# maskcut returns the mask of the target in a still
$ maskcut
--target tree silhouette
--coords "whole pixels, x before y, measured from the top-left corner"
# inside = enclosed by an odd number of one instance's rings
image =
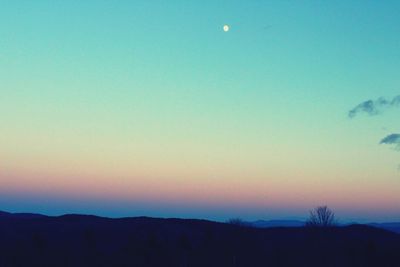
[[[335,225],[336,225],[335,216],[334,212],[326,206],[320,206],[310,211],[310,215],[307,221],[306,222],[306,226],[315,227],[331,227]]]

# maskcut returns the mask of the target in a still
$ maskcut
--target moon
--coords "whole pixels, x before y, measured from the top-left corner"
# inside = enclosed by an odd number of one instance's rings
[[[228,32],[230,30],[230,26],[226,24],[223,26],[223,31],[226,32]]]

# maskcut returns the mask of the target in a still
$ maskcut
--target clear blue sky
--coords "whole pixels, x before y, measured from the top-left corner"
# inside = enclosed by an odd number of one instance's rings
[[[400,163],[400,152],[378,142],[387,135],[400,132],[399,109],[390,109],[377,116],[363,114],[350,120],[346,114],[361,102],[382,97],[389,99],[399,95],[400,43],[400,1],[4,1],[0,1],[0,171],[0,209],[58,214],[65,212],[85,212],[114,216],[138,215],[196,217],[223,220],[230,217],[256,218],[305,217],[308,209],[319,204],[329,204],[343,219],[378,220],[400,220],[400,176],[396,166]],[[228,33],[221,30],[224,24],[231,25]]]

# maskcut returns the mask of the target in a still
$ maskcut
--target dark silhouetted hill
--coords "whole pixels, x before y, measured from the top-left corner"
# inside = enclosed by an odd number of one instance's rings
[[[0,213],[0,267],[27,266],[121,266],[206,267],[241,266],[245,267],[304,266],[311,267],[315,266],[362,267],[376,266],[381,267],[400,267],[400,235],[381,229],[364,225],[353,225],[344,227],[317,229],[300,227],[282,228],[254,228],[201,220],[167,219],[160,219],[143,217],[112,219],[93,216],[75,215],[66,215],[58,217],[50,217],[41,215]]]

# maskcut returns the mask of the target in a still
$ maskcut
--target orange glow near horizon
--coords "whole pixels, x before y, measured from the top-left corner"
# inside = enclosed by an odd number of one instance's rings
[[[336,184],[306,184],[301,182],[287,184],[270,179],[243,180],[232,178],[229,184],[226,180],[210,179],[159,179],[149,176],[143,176],[138,178],[130,177],[117,177],[111,178],[107,176],[83,176],[31,173],[2,173],[0,176],[2,183],[1,193],[8,193],[16,195],[40,195],[44,197],[77,200],[101,200],[105,202],[122,202],[127,203],[144,202],[173,207],[177,205],[189,208],[206,207],[234,207],[236,214],[246,213],[246,209],[271,210],[269,209],[281,210],[282,214],[289,214],[294,211],[306,213],[310,208],[318,205],[327,204],[336,209],[344,211],[358,210],[366,212],[370,209],[383,210],[395,210],[399,199],[395,189],[391,190],[377,185],[374,191],[359,189],[355,190]]]

